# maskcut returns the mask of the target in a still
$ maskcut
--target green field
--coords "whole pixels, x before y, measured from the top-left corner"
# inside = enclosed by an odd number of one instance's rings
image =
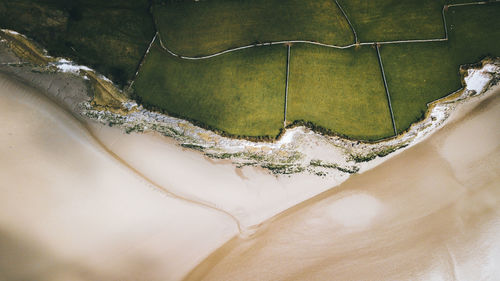
[[[339,2],[344,8],[356,31],[361,42],[375,42],[397,40],[444,38],[444,27],[442,19],[442,9],[444,4],[443,0],[370,0],[339,0]]]
[[[391,98],[392,105],[396,126],[399,133],[405,130],[413,123],[421,119],[427,109],[427,104],[432,101],[447,95],[460,88],[460,79],[458,66],[451,63],[447,63],[452,57],[449,46],[447,42],[422,43],[409,44],[389,45],[382,46],[380,51],[382,57]]]
[[[469,63],[475,63],[485,56],[500,56],[500,2],[483,5],[453,7],[449,9],[448,14],[449,43],[453,50],[453,55],[452,62],[456,65]]]
[[[131,80],[156,30],[167,48],[183,56],[202,56],[249,44],[287,40],[308,40],[337,45],[354,44],[354,35],[346,19],[333,0],[302,1],[296,0],[209,0],[202,1],[146,0],[107,1],[87,0],[0,0],[0,27],[16,30],[36,40],[53,55],[67,57],[95,68],[123,87]],[[245,49],[202,60],[184,60],[163,50],[157,40],[141,68],[134,86],[134,96],[149,108],[158,109],[228,135],[267,138],[275,137],[283,128],[286,79],[286,45],[277,45]],[[305,124],[327,134],[336,134],[359,140],[376,140],[394,135],[390,113],[375,49],[371,46],[357,46],[341,50],[296,42],[291,49],[287,122]],[[427,109],[427,104],[460,88],[459,65],[479,62],[485,56],[500,56],[500,2],[490,4],[450,7],[446,12],[449,40],[440,42],[385,44],[380,47],[397,129],[400,134],[421,118]],[[464,0],[338,0],[347,14],[361,42],[445,38],[442,11],[443,5],[468,2]]]
[[[446,42],[385,45],[381,48],[381,52],[391,96],[392,105],[395,117],[395,121],[399,132],[404,131],[414,122],[419,120],[427,109],[427,104],[432,101],[445,96],[461,88],[459,69],[460,65],[477,62],[486,56],[500,55],[500,22],[497,18],[500,13],[500,3],[477,6],[451,7],[447,15],[450,40]]]
[[[371,47],[363,47],[356,49],[339,50],[310,45],[299,44],[292,47],[290,69],[290,77],[287,121],[305,120],[330,130],[334,133],[357,139],[374,140],[394,135],[387,99],[375,49]]]
[[[154,15],[163,41],[173,52],[186,56],[195,56],[211,54],[231,48],[252,44],[258,42],[265,42],[287,40],[309,40],[338,45],[347,45],[354,42],[353,34],[345,18],[333,0],[318,0],[312,1],[290,0],[213,0],[211,1],[160,1],[164,4],[154,5]]]
[[[32,38],[49,50],[51,55],[68,57],[82,64],[90,66],[107,76],[121,86],[125,85],[135,74],[138,64],[154,34],[154,28],[153,21],[148,11],[149,4],[147,0],[114,0],[110,1],[84,0],[79,1],[73,0],[0,0],[0,27],[16,30]]]
[[[249,136],[265,136],[276,137],[283,125],[283,118],[286,71],[286,48],[282,46],[277,46],[248,49],[207,60],[191,61],[182,60],[165,52],[156,44],[148,56],[134,86],[137,94],[143,103],[155,106],[175,116],[183,117],[194,120],[232,135]]]

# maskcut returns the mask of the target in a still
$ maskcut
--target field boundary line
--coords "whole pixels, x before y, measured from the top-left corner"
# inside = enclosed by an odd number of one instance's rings
[[[283,126],[284,128],[286,127],[287,115],[287,104],[288,94],[289,74],[289,70],[291,51],[291,46],[289,45],[287,45],[287,54],[286,73],[286,80],[285,95],[284,114],[284,122]]]
[[[354,27],[348,17],[346,13],[342,7],[338,2],[337,0],[334,0],[337,6],[340,10],[344,16],[348,23],[354,35],[355,43],[356,44],[358,43],[358,39],[357,34],[354,28]]]
[[[391,99],[387,83],[384,69],[383,65],[382,60],[379,49],[379,45],[377,44],[374,46],[376,47],[377,55],[381,71],[383,79],[385,90],[387,98],[391,116],[392,123],[395,135],[399,134],[397,132],[394,116],[392,106]]]
[[[150,51],[151,48],[158,35],[158,31],[157,30],[149,45],[138,66],[134,76],[130,85],[129,86],[130,89],[133,85],[146,58],[146,57]]]
[[[442,11],[442,16],[445,33],[445,38],[423,39],[395,40],[391,41],[367,42],[362,42],[345,45],[339,45],[329,44],[308,40],[286,40],[252,44],[228,49],[222,51],[207,55],[192,57],[194,56],[186,56],[176,53],[165,46],[160,33],[156,25],[156,21],[154,15],[152,14],[155,26],[158,33],[158,37],[161,47],[170,54],[179,58],[187,60],[200,60],[207,59],[233,52],[256,47],[269,46],[283,44],[287,44],[302,43],[338,49],[346,49],[358,46],[361,46],[377,44],[383,45],[390,44],[417,43],[436,42],[448,41],[448,31],[446,21],[446,15],[445,13],[448,8],[461,6],[478,5],[482,5],[500,2],[500,0],[496,0],[487,2],[487,1],[463,3],[444,5]],[[352,25],[350,25],[355,35],[357,39],[357,35]],[[343,11],[343,9],[339,4],[339,8]],[[349,24],[350,20],[345,16]]]

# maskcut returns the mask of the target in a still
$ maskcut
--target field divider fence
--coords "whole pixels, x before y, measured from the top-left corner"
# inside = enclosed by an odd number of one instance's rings
[[[286,82],[285,93],[284,112],[284,122],[283,127],[286,127],[287,117],[287,104],[288,98],[289,80],[289,70],[291,51],[291,47],[289,43],[287,46],[287,53],[286,72]]]
[[[343,8],[342,7],[338,2],[339,1],[335,0],[335,2],[337,6],[344,16],[348,23],[354,35],[354,41],[356,45],[358,42],[358,37],[353,25],[352,24]]]
[[[335,0],[336,4],[344,15],[350,26],[355,36],[356,43],[345,45],[339,45],[329,44],[308,40],[289,40],[275,41],[260,43],[256,43],[238,47],[228,49],[208,55],[198,56],[187,56],[178,54],[166,47],[158,30],[158,36],[161,47],[170,54],[179,58],[187,60],[200,60],[212,58],[221,55],[225,54],[250,48],[283,44],[289,44],[300,43],[309,44],[331,48],[340,49],[346,49],[358,46],[363,46],[377,44],[381,45],[390,44],[416,43],[437,42],[448,41],[448,32],[446,18],[446,10],[451,7],[475,5],[483,5],[498,2],[500,2],[500,0],[462,3],[454,4],[444,5],[442,11],[442,15],[445,34],[445,38],[423,39],[395,40],[391,41],[369,42],[358,42],[358,36],[353,26],[344,10],[340,5],[337,0]]]
[[[390,112],[391,116],[392,123],[394,131],[394,134],[397,135],[397,130],[395,122],[395,120],[392,107],[391,99],[387,82],[383,65],[382,60],[380,53],[379,46],[377,43],[375,46],[377,54],[378,60],[380,67],[383,79],[385,90],[388,102]]]

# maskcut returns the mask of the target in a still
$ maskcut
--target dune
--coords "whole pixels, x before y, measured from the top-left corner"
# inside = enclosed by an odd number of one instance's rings
[[[216,251],[187,276],[186,280],[498,280],[500,276],[500,168],[500,87],[488,93],[458,107],[444,127],[422,142],[402,152],[380,165],[362,174],[355,175],[339,186],[302,203],[278,216],[250,238],[235,237]]]
[[[101,146],[78,120],[40,93],[4,75],[0,75],[0,176],[0,280],[179,280],[206,256],[238,232],[237,226],[231,217],[216,210],[174,198],[113,157]]]

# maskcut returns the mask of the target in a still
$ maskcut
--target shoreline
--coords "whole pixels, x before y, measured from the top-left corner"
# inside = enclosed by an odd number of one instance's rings
[[[68,167],[86,165],[80,170],[86,172],[90,169],[95,172],[96,179],[105,178],[109,186],[104,185],[99,181],[88,184],[88,186],[98,186],[104,190],[115,185],[115,181],[120,183],[120,188],[114,190],[112,194],[126,197],[127,192],[151,193],[155,195],[142,195],[137,198],[126,198],[130,204],[135,204],[149,196],[151,200],[161,200],[156,198],[158,194],[166,195],[159,190],[167,190],[167,195],[160,198],[168,198],[169,206],[174,205],[178,207],[165,207],[164,211],[173,217],[162,217],[160,221],[154,221],[154,224],[147,227],[153,227],[150,234],[157,238],[158,234],[153,234],[155,225],[162,224],[166,221],[173,220],[179,225],[200,223],[195,216],[188,221],[179,221],[177,214],[184,214],[183,211],[175,211],[182,209],[188,213],[195,212],[183,203],[179,203],[179,198],[185,201],[197,204],[196,210],[201,205],[206,206],[197,212],[199,216],[208,216],[206,223],[212,222],[222,227],[221,233],[210,226],[204,225],[212,238],[204,244],[204,235],[196,234],[192,227],[187,233],[200,241],[203,251],[198,251],[191,245],[174,245],[178,251],[189,250],[183,257],[190,260],[188,265],[182,265],[177,273],[177,278],[181,278],[182,270],[188,271],[201,262],[210,254],[217,255],[219,250],[214,251],[218,246],[223,245],[218,249],[223,249],[227,243],[237,243],[232,241],[252,241],[266,235],[275,223],[283,220],[308,206],[315,204],[333,194],[342,193],[347,189],[343,187],[360,178],[364,178],[368,174],[374,175],[374,170],[379,170],[407,154],[413,151],[434,139],[434,135],[442,135],[443,129],[460,125],[456,124],[458,116],[462,116],[472,105],[498,96],[500,89],[500,84],[490,88],[486,93],[471,96],[473,88],[464,92],[465,96],[459,97],[458,101],[452,103],[446,102],[435,106],[440,109],[427,117],[429,124],[424,122],[417,125],[422,128],[417,128],[410,145],[402,149],[398,149],[382,157],[378,157],[368,162],[357,164],[360,168],[359,173],[352,176],[347,172],[343,172],[338,168],[345,169],[349,163],[345,158],[346,141],[342,140],[337,143],[330,138],[325,138],[309,131],[299,128],[284,136],[280,142],[274,143],[272,149],[266,150],[261,144],[256,146],[248,146],[260,153],[272,153],[273,149],[278,150],[286,150],[287,145],[294,147],[302,146],[304,154],[308,154],[311,159],[325,157],[342,161],[342,166],[333,168],[329,167],[321,167],[317,169],[335,170],[326,176],[319,176],[313,173],[303,173],[291,175],[274,175],[259,166],[242,166],[240,169],[233,159],[213,159],[195,150],[180,147],[178,141],[173,138],[166,138],[157,132],[149,131],[142,133],[136,133],[124,134],[123,128],[110,128],[106,125],[97,123],[89,119],[78,118],[72,121],[82,128],[91,131],[90,135],[98,139],[99,146],[104,146],[97,149],[101,156],[88,160],[85,153],[79,151],[79,147],[63,149],[67,144],[58,138],[53,138],[62,145],[56,148],[49,145],[51,153],[58,155],[58,150],[65,151],[71,155],[76,154],[71,161],[59,154],[60,163],[49,162],[53,155],[47,155],[43,148],[30,155],[29,150],[12,153],[7,150],[9,145],[20,143],[29,148],[32,143],[19,141],[15,137],[10,135],[4,136],[6,154],[12,159],[11,163],[19,163],[15,161],[24,161],[31,164],[30,168],[36,171],[42,168],[36,164],[48,162],[56,167],[51,171],[40,171],[41,182],[46,179],[47,175],[66,175],[76,178],[66,184],[54,194],[60,193],[65,194],[66,187],[80,181],[86,182],[93,179],[83,178],[62,164],[72,163]],[[20,79],[25,83],[30,84],[35,83],[36,88],[41,91],[42,99],[48,98],[51,102],[50,109],[44,110],[45,114],[50,115],[52,111],[58,112],[63,111],[72,118],[81,116],[75,116],[75,107],[71,107],[82,97],[82,93],[88,93],[88,80],[71,73],[62,73],[57,71],[46,73],[40,69],[40,73],[33,73],[29,68],[17,67],[14,74],[3,75],[8,80],[14,77],[14,81],[4,83],[18,83]],[[79,143],[87,143],[89,136],[83,137],[67,128],[62,135],[61,131],[53,134],[63,137],[69,132],[71,143],[75,140]],[[28,230],[24,229],[22,235],[34,239],[45,239],[50,242],[53,248],[56,242],[47,237],[41,238],[34,236],[44,231],[36,227],[43,227],[35,222],[32,230],[33,234],[27,235]],[[45,123],[38,119],[39,126],[36,132],[44,136],[45,130],[52,132],[55,116]],[[360,202],[376,211],[379,205],[373,199],[362,197]],[[178,237],[173,240],[166,240],[170,243],[176,244],[175,239],[183,239],[183,229],[180,227],[175,230],[169,229],[163,229],[166,236],[175,231],[180,231]],[[16,186],[16,182],[26,178],[21,176],[12,180],[13,184],[8,185],[14,187],[31,188],[36,183],[24,183]],[[16,165],[11,166],[7,165],[5,170],[26,174],[24,169],[15,170]],[[107,169],[112,169],[120,165],[121,172],[107,176]],[[35,205],[45,201],[45,197],[41,196],[34,198],[28,196]],[[5,120],[5,124],[10,125],[12,120],[20,124],[24,124],[20,110],[19,119]],[[109,163],[102,167],[102,171],[97,171],[93,168],[94,163]],[[481,76],[482,70],[471,70],[469,78],[475,75]],[[171,264],[176,264],[175,257],[166,254],[158,256],[168,259],[173,259]],[[158,245],[154,243],[162,243],[166,239],[156,238],[155,242],[150,245],[151,249]],[[134,216],[135,209],[120,205],[129,211],[128,216]],[[11,208],[16,208],[8,204],[5,214],[14,212]],[[345,224],[349,224],[349,220],[337,217],[335,218]],[[112,221],[114,217],[107,217],[108,221],[102,222],[101,227]],[[59,224],[60,229],[68,227],[65,221]],[[22,227],[17,225],[15,221],[9,221],[9,226]],[[67,205],[67,210],[74,213],[74,206]],[[81,202],[79,198],[71,198],[85,206],[86,202]],[[148,216],[140,217],[141,222],[148,221]],[[106,214],[108,206],[99,206]],[[344,205],[341,205],[338,210],[345,213]],[[112,204],[116,198],[112,197],[107,204]],[[124,180],[134,181],[133,185],[127,184]],[[32,106],[36,110],[42,110],[36,104]],[[51,209],[41,209],[50,215]],[[52,141],[45,140],[42,144],[47,145]],[[326,166],[336,162],[322,162]],[[35,157],[36,161],[32,163],[33,155],[42,155]],[[27,218],[31,219],[37,214],[30,214]],[[214,211],[209,209],[216,209],[218,214],[211,215]],[[110,254],[109,259],[120,255]],[[228,214],[234,221],[228,222]],[[240,224],[240,230],[236,230],[236,224]],[[138,206],[145,209],[150,210],[147,206]],[[24,88],[32,88],[32,86],[23,85]],[[183,129],[187,132],[191,128],[187,127]],[[447,157],[451,159],[452,155],[448,153]],[[134,229],[134,225],[129,225],[130,229]],[[39,144],[38,138],[33,143]],[[21,131],[22,134],[31,130]],[[219,217],[225,212],[224,218]],[[20,217],[21,222],[26,218]],[[95,155],[95,151],[88,154]],[[147,215],[154,216],[154,212]],[[163,208],[158,205],[154,208]],[[141,238],[147,239],[148,237],[141,236]],[[447,194],[443,193],[439,195],[445,196]],[[122,184],[125,189],[120,189]],[[29,141],[33,139],[26,137]],[[80,237],[77,233],[73,235]],[[65,255],[72,255],[66,252]],[[412,183],[408,180],[407,184]],[[9,199],[8,195],[5,200]]]
[[[166,176],[163,179],[170,178],[170,182],[162,182],[162,186],[173,187],[177,184],[175,181],[183,182],[184,186],[177,186],[177,188],[189,188],[190,185],[196,189],[192,189],[192,192],[199,192],[201,190],[212,194],[217,189],[220,195],[226,196],[237,203],[236,205],[242,206],[243,201],[234,195],[240,193],[246,199],[253,197],[255,201],[246,201],[248,206],[256,209],[247,208],[247,212],[257,212],[270,203],[274,208],[263,210],[260,214],[246,220],[249,224],[252,221],[260,221],[258,229],[251,229],[247,236],[239,235],[233,222],[227,221],[227,218],[221,218],[219,215],[214,214],[218,219],[206,219],[206,223],[214,224],[203,231],[188,230],[179,226],[187,224],[199,224],[200,216],[213,216],[208,214],[214,213],[204,208],[199,211],[201,212],[187,220],[185,211],[175,208],[191,208],[190,206],[180,207],[186,205],[182,203],[174,203],[179,200],[167,196],[159,196],[158,190],[140,180],[133,188],[130,183],[117,184],[118,188],[108,195],[113,195],[108,202],[101,206],[100,199],[97,202],[94,198],[89,201],[86,198],[91,194],[84,191],[86,189],[68,189],[67,186],[75,186],[75,182],[61,186],[62,189],[51,189],[49,193],[44,184],[46,175],[54,174],[54,172],[41,171],[42,179],[36,183],[37,189],[44,194],[43,196],[28,196],[30,193],[20,198],[12,196],[19,193],[7,193],[7,196],[4,189],[2,197],[4,200],[12,201],[12,204],[4,204],[2,208],[7,217],[4,216],[0,218],[0,224],[16,237],[22,237],[28,241],[40,241],[40,242],[33,242],[37,245],[41,242],[44,246],[43,255],[50,255],[55,250],[58,262],[66,261],[69,258],[84,264],[82,266],[87,270],[91,270],[98,277],[87,279],[101,279],[110,277],[123,276],[129,270],[133,272],[134,269],[129,269],[127,258],[118,258],[115,257],[124,256],[122,251],[115,252],[111,247],[101,247],[101,249],[94,248],[94,246],[82,242],[82,247],[69,246],[75,243],[74,239],[85,239],[85,240],[96,241],[92,239],[96,239],[102,235],[111,239],[106,241],[116,240],[116,234],[110,236],[97,229],[107,229],[113,225],[116,225],[116,219],[107,215],[109,206],[115,205],[116,195],[130,204],[138,204],[139,202],[147,202],[147,205],[141,205],[139,209],[120,204],[121,208],[119,213],[126,209],[130,212],[121,221],[121,224],[128,224],[131,223],[130,219],[136,217],[139,210],[144,210],[139,213],[146,212],[144,217],[139,216],[140,219],[133,219],[132,222],[141,222],[141,224],[133,227],[127,226],[126,228],[114,233],[128,233],[130,229],[138,229],[144,228],[144,223],[149,222],[151,225],[149,227],[156,226],[148,229],[147,235],[152,235],[123,238],[120,241],[124,241],[125,245],[129,245],[131,242],[138,243],[136,247],[128,252],[127,257],[131,255],[153,255],[155,258],[169,263],[167,268],[173,268],[173,265],[177,265],[179,260],[189,259],[190,263],[175,267],[177,277],[170,275],[173,279],[181,279],[184,274],[188,274],[188,272],[195,272],[200,269],[194,269],[197,264],[203,264],[207,257],[213,257],[220,253],[220,249],[226,249],[226,245],[232,245],[237,242],[230,241],[246,241],[245,243],[252,243],[262,237],[276,232],[275,229],[280,227],[282,221],[294,216],[296,213],[304,212],[303,210],[315,205],[321,205],[321,200],[325,200],[332,196],[332,194],[343,194],[352,189],[344,186],[365,177],[367,174],[375,174],[375,169],[382,169],[402,157],[400,154],[407,154],[429,142],[436,142],[433,140],[435,134],[410,149],[390,155],[397,155],[392,159],[372,170],[353,176],[344,185],[338,186],[322,193],[318,192],[318,184],[316,182],[310,182],[309,178],[304,181],[308,183],[296,187],[299,193],[293,193],[293,190],[286,190],[286,186],[273,176],[263,171],[260,168],[246,167],[240,170],[243,173],[243,177],[239,177],[233,165],[229,163],[212,163],[214,160],[208,160],[207,158],[191,150],[183,151],[171,139],[170,144],[166,145],[163,137],[155,135],[145,138],[146,134],[123,134],[118,128],[101,127],[103,131],[100,134],[103,134],[101,137],[105,137],[105,141],[109,141],[111,148],[117,151],[121,158],[121,148],[128,153],[135,149],[130,149],[130,145],[138,144],[142,147],[150,148],[150,155],[156,155],[162,158],[167,155],[170,158],[183,159],[182,162],[175,161],[170,164],[178,170],[172,169],[171,173],[165,175],[166,171],[171,170],[168,167],[162,167],[158,162],[148,164],[158,168],[151,171],[153,174],[160,174],[160,176]],[[56,170],[58,174],[75,175],[75,171],[71,172],[73,165],[86,165],[87,167],[92,167],[93,170],[101,168],[96,168],[96,164],[101,162],[87,161],[85,155],[93,155],[80,149],[68,148],[65,140],[50,134],[51,141],[43,142],[45,145],[55,145],[58,148],[48,149],[45,147],[34,154],[28,147],[30,138],[22,135],[23,130],[18,131],[12,136],[10,134],[5,135],[3,141],[7,140],[7,144],[2,146],[4,149],[7,149],[7,154],[2,153],[3,155],[13,156],[12,161],[2,170],[8,174],[7,178],[13,178],[16,184],[7,185],[15,187],[16,190],[27,190],[26,188],[33,186],[25,182],[36,175],[31,169],[45,169],[48,165],[46,164],[40,166],[40,160],[33,161],[33,159],[46,159],[42,161],[50,161],[50,158],[59,164],[50,164],[50,165],[58,165]],[[465,102],[458,106],[456,111],[454,111],[444,127],[436,132],[436,134],[444,134],[448,127],[459,126],[459,128],[464,120],[463,118],[467,119],[466,110],[464,108],[471,108],[474,104],[481,104],[484,100],[495,98],[498,100],[499,87],[495,88],[495,92],[492,91],[474,98],[474,102]],[[55,233],[47,230],[45,224],[36,223],[40,214],[56,208],[59,210],[63,206],[57,205],[62,203],[42,203],[48,200],[58,200],[57,202],[64,202],[56,196],[69,196],[76,191],[76,197],[73,198],[65,205],[66,211],[61,216],[69,216],[68,219],[59,220],[52,212],[46,213],[50,217],[50,223]],[[86,218],[86,214],[75,214],[75,206],[73,204],[78,203],[77,206],[84,206],[91,203],[84,203],[84,202],[96,202],[101,207],[90,213],[98,212],[102,219],[98,220],[99,227],[87,227],[89,230],[84,231],[75,227],[73,223],[67,223],[77,221],[79,225],[82,218],[88,220],[84,225],[93,225],[92,221],[97,217],[91,216]],[[279,203],[276,201],[276,198],[288,197],[289,199],[295,198],[296,201],[305,200],[304,190],[307,188],[311,198],[303,203],[296,204],[293,201],[287,201],[287,205],[294,206],[269,219],[262,221],[265,216],[269,216],[269,211],[276,212],[277,209],[274,209],[279,204],[283,209],[283,201]],[[182,222],[172,224],[172,218],[163,217],[169,222],[167,228],[163,230],[156,229],[158,225],[165,225],[156,219],[158,214],[147,213],[152,206],[158,206],[154,208],[164,208],[159,206],[167,206],[163,212],[160,213],[171,214],[175,217],[182,218]],[[202,177],[195,182],[185,182],[193,177],[191,171],[184,175],[183,167],[192,167],[192,163],[198,163],[194,168],[205,169],[205,167],[213,167],[207,171],[206,178]],[[130,177],[130,172],[125,168],[123,173],[117,177],[111,176],[115,174],[111,172],[114,168],[103,168],[106,173],[99,173],[96,179],[100,179],[109,173],[114,183],[118,178],[125,181],[137,181]],[[168,242],[168,245],[178,244],[179,250],[171,255],[165,253],[171,253],[169,250],[162,255],[153,250]],[[204,245],[202,250],[191,245],[177,243],[187,235],[195,239]],[[355,200],[362,200],[362,206],[367,206],[373,210],[378,210],[379,203],[374,203],[372,199],[363,196]],[[251,178],[258,181],[254,187],[249,185],[240,186],[232,184],[235,178],[241,182],[249,181],[243,178]],[[36,125],[36,128],[42,128],[39,132],[44,133],[51,130],[52,124],[36,118],[36,122],[40,122],[41,126]],[[362,225],[352,224],[349,219],[339,218],[338,216],[334,216],[336,220],[340,220],[341,223],[347,224],[346,229],[356,229]],[[224,190],[220,185],[218,187],[215,182],[206,181],[207,178],[217,178],[218,176],[223,183],[231,179],[226,186],[228,189]],[[103,181],[96,182],[87,186],[98,186],[92,193],[101,194],[106,189],[98,183]],[[142,161],[142,158],[133,158],[143,153],[137,150],[137,155],[125,155],[131,158],[126,161],[132,165],[137,163],[130,163],[135,161]],[[23,145],[22,152],[8,152],[9,145]],[[97,260],[97,263],[102,262],[103,265],[98,265],[90,260],[95,259],[94,253],[103,253],[104,257]],[[82,139],[75,133],[70,134],[72,140],[76,140],[79,143],[84,142],[86,138]],[[154,274],[159,274],[158,280],[168,274],[163,271],[153,271],[149,276],[154,276]],[[34,109],[41,110],[42,109],[39,98],[35,99]],[[11,108],[6,104],[3,104],[21,116],[30,116],[29,114],[23,114],[22,111]],[[28,201],[31,207],[27,209],[22,207],[25,205],[16,203],[16,200],[23,200],[24,204]],[[361,222],[368,223],[369,220],[364,217],[369,213],[362,212],[358,216],[361,216]],[[68,164],[73,163],[70,160],[64,160],[67,153],[78,153],[79,155],[69,156],[71,160],[78,164]],[[12,120],[15,120],[20,124],[26,124],[22,119],[6,119],[12,128]],[[292,177],[281,176],[293,185],[297,185]],[[214,227],[222,223],[225,225],[222,229],[223,233],[218,232]],[[334,213],[346,214],[341,204]],[[94,177],[86,176],[84,179],[79,176],[76,182],[83,180],[85,182]],[[210,235],[211,237],[219,237],[216,240],[220,242],[214,242],[214,240],[206,240],[206,235]],[[171,237],[174,229],[177,229],[182,235]],[[112,268],[104,269],[103,266],[110,266],[110,260],[116,260]],[[31,177],[16,177],[18,173],[25,175],[28,170]],[[13,136],[25,141],[8,141]],[[150,203],[153,201],[156,202],[159,200],[167,200],[159,205]],[[56,233],[66,233],[65,239],[61,239]],[[137,239],[153,240],[149,243],[139,242]],[[274,179],[275,184],[269,184],[265,179]],[[26,164],[20,166],[14,163],[32,163],[27,167]],[[383,189],[381,194],[394,194]],[[121,247],[118,242],[112,243],[113,247]],[[51,108],[59,108],[60,105],[55,106],[51,100]],[[197,258],[194,258],[187,252],[196,253]],[[264,198],[269,198],[271,200],[266,202],[260,202]],[[447,198],[447,196],[434,196],[432,198]],[[59,122],[61,118],[53,118],[51,120]],[[152,145],[158,145],[164,149],[163,151]],[[150,195],[138,195],[137,193],[151,193]],[[47,114],[51,114],[50,110],[42,110]],[[90,247],[92,253],[83,250]],[[87,168],[76,170],[89,171]],[[16,167],[23,167],[21,170],[16,170]],[[351,198],[346,195],[339,198]],[[85,125],[77,125],[82,128],[85,128]],[[110,156],[98,159],[109,159]],[[258,201],[261,205],[253,205]],[[67,115],[69,113],[65,110],[62,111]],[[31,132],[32,130],[24,130],[24,132]],[[128,197],[130,192],[134,197]],[[16,214],[14,217],[6,214]],[[77,254],[77,255],[84,255],[76,257],[72,255]],[[33,223],[26,223],[26,219]],[[146,201],[143,201],[143,198],[149,198]],[[358,189],[355,186],[353,190],[356,191]],[[17,96],[18,101],[22,96]],[[321,208],[319,213],[324,213]],[[23,88],[31,88],[25,85]],[[59,140],[55,144],[53,140]],[[227,192],[233,190],[233,194]],[[313,193],[321,193],[315,196]],[[485,148],[492,147],[484,145]],[[250,191],[255,191],[255,193],[249,193]],[[55,154],[62,154],[58,157]],[[67,236],[68,233],[71,233],[71,236]],[[195,233],[203,236],[196,236]],[[56,187],[52,183],[50,186]],[[446,195],[446,193],[441,193],[441,195]],[[10,116],[6,111],[3,112]],[[80,123],[80,121],[71,121]],[[251,194],[260,194],[257,196]],[[48,151],[49,155],[45,155]],[[155,157],[151,157],[154,161]],[[5,235],[1,237],[5,239]],[[42,97],[42,100],[47,98]],[[315,177],[318,182],[318,177]],[[181,217],[178,214],[183,214]],[[151,280],[156,279],[151,277]],[[19,162],[19,161],[26,161],[26,162]],[[2,177],[4,181],[6,178]],[[185,253],[180,255],[178,253]],[[49,127],[43,127],[49,125]],[[36,155],[42,155],[42,157]],[[218,207],[224,207],[224,205]]]
[[[355,142],[336,137],[328,137],[313,132],[303,127],[288,130],[279,141],[272,143],[253,143],[248,141],[228,139],[197,127],[185,121],[140,109],[133,101],[124,102],[119,96],[113,100],[120,100],[130,116],[135,116],[142,124],[124,134],[123,130],[128,126],[119,123],[108,129],[109,120],[105,116],[116,114],[109,111],[86,118],[89,113],[78,116],[91,108],[89,97],[83,101],[77,99],[92,86],[91,75],[103,88],[112,87],[111,82],[96,74],[89,74],[93,71],[60,58],[59,62],[51,63],[51,72],[34,73],[21,67],[14,68],[16,77],[25,77],[27,83],[34,84],[57,102],[71,109],[72,114],[77,115],[108,152],[155,185],[185,200],[197,202],[210,208],[219,209],[233,217],[239,226],[241,236],[251,236],[263,222],[296,205],[343,183],[353,174],[361,174],[372,169],[432,135],[443,126],[456,107],[473,99],[475,91],[481,94],[500,73],[500,61],[483,61],[480,68],[469,68],[467,81],[487,81],[481,85],[471,83],[462,90],[430,104],[430,108],[424,120],[415,124],[403,136],[375,144]],[[191,145],[193,136],[212,144],[212,153],[196,151]],[[178,122],[179,134],[169,135],[158,129],[162,123]],[[82,84],[66,87],[74,84],[66,78],[71,77]],[[120,95],[111,89],[100,94]],[[50,85],[46,89],[39,86],[42,82]],[[216,147],[229,147],[232,151],[221,150]],[[67,99],[60,92],[75,98]],[[269,173],[273,169],[279,172],[275,174]],[[355,156],[362,160],[354,161]],[[60,85],[53,82],[61,80]],[[302,170],[297,173],[297,166]]]
[[[49,63],[48,68],[37,70],[42,77],[46,71],[56,76],[67,73],[68,77],[74,73],[74,80],[79,78],[85,83],[84,90],[91,95],[93,90],[96,97],[92,101],[87,98],[69,102],[62,100],[76,114],[103,124],[121,127],[126,133],[152,131],[174,139],[182,147],[193,149],[213,159],[228,159],[239,167],[252,166],[265,168],[274,174],[313,174],[320,177],[333,179],[368,169],[373,166],[364,162],[378,163],[378,158],[383,158],[416,142],[414,138],[420,138],[419,134],[432,133],[426,128],[440,126],[433,120],[429,120],[435,105],[461,91],[465,91],[466,96],[470,94],[466,84],[463,89],[430,103],[424,119],[414,124],[402,134],[375,142],[366,142],[346,139],[340,136],[331,136],[319,134],[304,126],[293,126],[285,129],[278,140],[271,142],[256,142],[225,137],[212,131],[201,128],[188,121],[146,110],[128,98],[105,77],[96,73],[88,67],[76,65],[66,59],[47,57]],[[478,72],[478,65],[494,67],[493,73],[482,73],[497,81],[500,74],[500,63],[498,59],[488,59],[474,65],[467,65],[469,77]],[[10,67],[3,64],[0,68],[7,72],[13,72],[35,86],[46,83],[43,78],[33,81],[33,76],[28,67]],[[27,37],[7,30],[2,31],[18,37],[27,45],[31,44]],[[57,101],[62,101],[58,95],[62,88],[58,88],[56,94],[49,91],[49,95],[54,96]],[[44,50],[38,52],[38,56],[44,56]],[[309,143],[316,143],[318,147],[314,148]],[[435,118],[439,119],[443,116],[431,116]],[[35,46],[29,47],[37,52]],[[16,61],[14,54],[10,59]],[[63,87],[64,93],[69,92]],[[53,87],[52,83],[46,87]]]
[[[500,180],[497,157],[500,152],[499,133],[496,118],[500,117],[500,86],[479,97],[472,101],[460,104],[444,125],[436,133],[371,170],[354,176],[342,184],[301,203],[266,221],[266,227],[250,238],[234,237],[212,254],[182,280],[239,280],[249,278],[259,269],[261,279],[270,280],[305,277],[322,280],[323,276],[335,276],[340,279],[375,280],[427,280],[437,278],[460,280],[469,280],[473,276],[500,276],[500,271],[490,269],[500,262],[500,256],[490,256],[500,245],[494,233],[499,233],[498,222],[500,195],[495,183]],[[486,249],[478,245],[491,245]]]
[[[4,132],[0,137],[0,152],[2,156],[0,176],[0,246],[3,254],[10,258],[0,261],[0,279],[75,280],[125,280],[135,275],[144,277],[149,280],[178,280],[207,255],[239,231],[233,219],[219,210],[210,209],[195,202],[178,198],[156,186],[130,167],[106,151],[92,135],[82,121],[75,118],[67,109],[56,103],[41,92],[6,75],[0,74],[0,107],[2,111],[0,122]],[[158,268],[147,266],[153,260],[160,260],[162,265]],[[175,255],[171,253],[181,253],[185,255]]]

